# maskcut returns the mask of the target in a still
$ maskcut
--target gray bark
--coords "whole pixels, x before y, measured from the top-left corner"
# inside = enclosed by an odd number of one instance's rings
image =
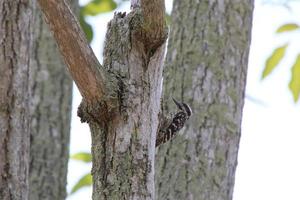
[[[164,102],[171,103],[171,96],[181,100],[191,105],[194,113],[182,133],[170,142],[160,147],[156,157],[156,189],[157,199],[171,199],[224,200],[230,200],[232,197],[241,129],[242,109],[243,109],[247,67],[252,21],[253,0],[233,0],[217,1],[207,0],[203,1],[190,0],[186,1],[174,1],[170,35],[164,75]],[[170,106],[166,105],[166,110],[175,109],[174,105],[170,103]]]
[[[97,121],[89,120],[92,134],[92,144],[93,166],[92,172],[93,178],[93,199],[113,199],[117,200],[122,199],[154,199],[154,173],[155,141],[158,125],[158,114],[160,110],[160,102],[162,78],[162,66],[165,48],[164,42],[166,37],[166,32],[163,32],[162,38],[155,38],[160,42],[155,44],[151,47],[145,48],[145,44],[140,33],[141,20],[141,16],[137,10],[126,16],[120,13],[115,15],[114,19],[109,23],[105,46],[104,61],[104,66],[107,71],[117,77],[119,83],[119,87],[117,99],[119,103],[117,110],[113,117],[108,120]],[[83,103],[78,113],[83,116],[89,108],[85,108]]]
[[[30,132],[29,125],[29,65],[30,53],[32,45],[30,36],[30,32],[32,25],[32,15],[30,2],[27,0],[4,0],[0,2],[0,41],[1,45],[0,52],[0,138],[0,200],[28,200],[28,184]]]
[[[29,198],[31,200],[50,199],[61,200],[66,198],[67,168],[69,153],[70,123],[71,119],[72,87],[72,82],[71,78],[67,72],[66,68],[52,35],[47,25],[44,21],[38,6],[34,10],[33,39],[34,43],[30,66],[30,87],[32,91],[30,103],[31,123],[31,135],[29,177],[29,183],[30,187]],[[77,1],[73,0],[72,3],[75,8]]]

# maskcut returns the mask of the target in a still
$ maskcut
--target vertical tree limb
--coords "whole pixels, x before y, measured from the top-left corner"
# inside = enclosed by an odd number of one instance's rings
[[[29,111],[29,65],[30,53],[32,45],[31,41],[30,32],[32,25],[32,13],[30,1],[24,0],[4,0],[0,2],[0,41],[1,45],[0,52],[0,129],[0,200],[28,200],[28,185],[29,151],[30,144]]]
[[[74,17],[65,3],[59,0],[38,0],[61,51],[69,67],[70,73],[77,84],[85,100],[79,110],[80,117],[89,123],[92,132],[93,176],[93,199],[154,199],[154,169],[155,139],[158,126],[158,114],[160,110],[160,103],[163,61],[167,33],[164,16],[164,0],[155,0],[153,5],[148,1],[142,2],[141,6],[133,7],[133,11],[127,15],[118,12],[110,23],[106,37],[104,59],[104,68],[100,67],[89,47]],[[117,98],[117,102],[113,102],[113,98]],[[112,91],[110,96],[107,91]],[[158,11],[158,15],[153,13]],[[109,104],[115,105],[110,107]]]
[[[105,42],[104,59],[104,66],[108,69],[121,77],[123,91],[121,96],[122,104],[118,117],[101,127],[94,123],[90,124],[92,135],[93,168],[92,173],[94,178],[93,191],[93,199],[155,199],[154,192],[154,171],[155,139],[159,123],[158,114],[160,110],[160,104],[163,63],[165,47],[164,44],[167,32],[166,31],[158,41],[153,40],[153,46],[148,46],[148,40],[142,37],[148,34],[143,27],[143,16],[139,7],[135,7],[132,12],[126,16],[121,13],[116,14],[109,24]]]
[[[142,30],[139,37],[141,37],[143,42],[145,46],[145,50],[149,52],[149,54],[150,54],[156,50],[154,49],[158,47],[166,40],[167,34],[166,36],[167,29],[166,31],[165,10],[165,2],[162,0],[131,0],[131,7],[135,9],[139,8],[141,12],[142,20],[141,26]]]
[[[69,155],[69,146],[72,99],[72,79],[68,73],[61,55],[58,50],[57,46],[48,26],[44,21],[40,10],[35,0],[32,5],[36,5],[33,10],[34,19],[34,23],[32,27],[32,37],[33,43],[30,64],[29,87],[32,92],[30,95],[30,117],[31,115],[30,136],[31,140],[30,149],[29,184],[29,200],[64,200],[67,195],[66,189],[67,179],[67,174]],[[73,11],[78,9],[78,0],[72,0],[70,3]]]
[[[239,141],[241,134],[241,123],[245,89],[252,20],[253,0],[239,1],[233,1],[229,0],[219,1],[203,0],[205,1],[190,0],[186,1],[174,1],[168,50],[164,78],[164,101],[170,101],[170,96],[188,103],[193,108],[193,114],[181,136],[178,136],[169,143],[161,146],[156,157],[156,199],[180,199],[231,200],[232,198],[239,145]],[[171,104],[166,106],[166,110],[172,109]]]

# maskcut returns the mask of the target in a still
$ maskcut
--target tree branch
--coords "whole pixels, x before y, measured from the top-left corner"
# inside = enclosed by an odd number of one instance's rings
[[[141,33],[145,46],[147,50],[154,51],[163,43],[164,43],[167,38],[167,28],[165,18],[165,4],[164,0],[131,0],[131,7],[134,9],[140,8],[143,19],[142,24],[142,33]]]
[[[105,93],[105,82],[106,74],[93,52],[88,43],[78,21],[72,12],[68,4],[65,0],[38,0],[38,1],[47,23],[49,24],[50,28],[54,35],[60,51],[61,52],[68,67],[70,73],[84,99],[88,102],[94,102],[101,99],[101,98]]]

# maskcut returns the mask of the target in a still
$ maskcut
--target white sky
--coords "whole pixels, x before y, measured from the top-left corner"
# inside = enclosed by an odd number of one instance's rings
[[[300,109],[299,103],[297,104],[293,103],[292,96],[288,90],[288,83],[290,79],[290,68],[297,54],[300,53],[300,31],[296,31],[292,34],[284,34],[277,36],[274,31],[281,25],[290,22],[295,22],[300,23],[300,1],[291,3],[291,11],[281,6],[266,4],[262,4],[262,0],[257,0],[255,6],[253,24],[251,50],[249,64],[246,94],[250,97],[246,98],[243,115],[242,134],[240,145],[238,168],[237,167],[234,195],[234,200],[300,200],[300,133],[299,129]],[[77,108],[81,100],[78,90],[76,89],[73,96],[73,109],[70,153],[73,154],[82,151],[90,151],[91,142],[89,130],[87,124],[81,124],[79,118],[76,116]],[[274,48],[287,42],[290,41],[291,47],[288,51],[287,57],[273,73],[263,81],[260,80],[262,70],[266,59]],[[88,19],[94,26],[94,38],[92,46],[101,63],[102,61],[102,49],[107,22],[112,18],[113,13],[109,13]],[[68,192],[82,176],[90,171],[91,166],[86,164],[71,160],[69,164],[68,185]],[[91,199],[91,188],[85,188],[70,196],[67,200],[74,200]],[[129,4],[126,4],[117,10],[124,11],[129,11]],[[171,0],[166,0],[167,10],[171,11]],[[251,97],[258,101],[250,101]],[[88,0],[81,0],[82,3]]]

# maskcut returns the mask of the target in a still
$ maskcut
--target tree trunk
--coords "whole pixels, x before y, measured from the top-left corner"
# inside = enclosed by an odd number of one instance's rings
[[[158,129],[159,119],[162,73],[162,65],[167,34],[165,19],[165,11],[164,0],[131,0],[132,11],[127,15],[123,13],[116,13],[114,19],[110,22],[106,39],[104,66],[100,65],[88,44],[78,22],[64,1],[56,0],[37,0],[52,31],[72,77],[77,85],[82,96],[83,100],[78,110],[78,114],[83,122],[88,122],[92,133],[93,177],[93,199],[154,199],[154,165],[156,134]]]
[[[28,181],[30,132],[29,126],[30,122],[29,117],[29,66],[30,52],[32,45],[30,35],[30,31],[32,27],[32,13],[30,1],[26,0],[2,0],[0,3],[0,39],[1,43],[0,54],[0,72],[1,76],[0,81],[0,200],[24,200],[28,199]]]
[[[38,6],[34,10],[33,39],[34,43],[30,67],[30,87],[32,91],[30,104],[31,122],[31,133],[29,177],[30,192],[29,197],[30,200],[53,200],[51,199],[60,200],[65,199],[66,195],[67,173],[67,167],[69,156],[69,142],[71,114],[72,90],[72,80],[67,71],[64,63],[48,26],[44,21]],[[72,2],[74,9],[77,5],[77,0],[73,0]]]
[[[92,144],[93,166],[92,172],[93,178],[93,199],[154,199],[154,169],[155,147],[155,139],[159,122],[158,115],[160,108],[160,104],[162,77],[162,66],[165,48],[164,42],[166,38],[166,33],[164,30],[162,36],[155,38],[161,40],[153,46],[145,47],[145,40],[139,40],[141,36],[139,30],[141,23],[141,15],[137,12],[132,12],[126,16],[121,13],[116,14],[114,18],[109,24],[106,39],[104,58],[104,67],[113,74],[117,75],[119,83],[118,99],[120,104],[114,118],[104,123],[90,122],[90,126],[92,134]]]
[[[170,97],[175,97],[191,105],[194,114],[189,121],[182,135],[175,138],[171,142],[161,146],[156,156],[156,189],[157,199],[170,199],[227,200],[232,199],[237,158],[241,128],[242,111],[243,107],[251,29],[253,4],[253,0],[241,1],[211,1],[207,0],[203,1],[191,0],[187,1],[174,1],[170,36],[164,76],[164,102],[171,102]],[[171,106],[166,105],[166,110],[170,110]]]

